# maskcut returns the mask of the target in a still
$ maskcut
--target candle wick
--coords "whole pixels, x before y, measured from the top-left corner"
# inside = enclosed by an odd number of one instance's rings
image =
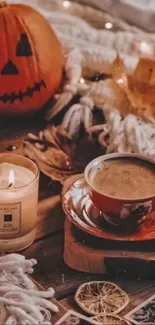
[[[8,189],[12,187],[12,185],[13,187],[13,189],[18,189],[16,188],[18,187],[14,186],[13,185],[15,184],[13,183],[9,183],[8,187],[6,188]]]
[[[13,184],[14,183],[9,183],[8,187],[6,188],[10,188]]]

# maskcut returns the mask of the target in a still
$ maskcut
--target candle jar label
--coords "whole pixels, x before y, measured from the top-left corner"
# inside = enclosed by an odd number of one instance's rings
[[[15,203],[9,204],[0,204],[0,236],[7,237],[8,235],[12,235],[19,234],[21,230],[21,203],[19,202]]]

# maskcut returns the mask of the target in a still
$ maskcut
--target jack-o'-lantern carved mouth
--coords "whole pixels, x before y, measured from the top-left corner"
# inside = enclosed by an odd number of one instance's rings
[[[46,88],[46,84],[45,84],[44,80],[39,81],[41,82],[35,82],[32,87],[26,87],[28,88],[24,91],[21,91],[21,90],[18,92],[6,93],[2,95],[0,95],[0,102],[6,103],[8,102],[13,103],[17,100],[23,101],[22,100],[26,97],[31,97],[35,94],[33,93],[40,92],[40,91],[42,88]]]

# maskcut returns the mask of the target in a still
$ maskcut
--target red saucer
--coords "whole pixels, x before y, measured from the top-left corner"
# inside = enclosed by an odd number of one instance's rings
[[[103,213],[96,208],[91,200],[89,193],[89,188],[85,181],[83,177],[79,178],[81,179],[76,180],[67,192],[63,196],[62,200],[63,206],[65,213],[68,218],[75,226],[79,228],[83,231],[90,234],[100,238],[111,240],[124,241],[142,241],[151,240],[155,239],[155,212],[154,212],[147,216],[143,224],[134,230],[130,231],[128,229],[124,231],[118,227],[112,226],[107,223],[104,218]]]

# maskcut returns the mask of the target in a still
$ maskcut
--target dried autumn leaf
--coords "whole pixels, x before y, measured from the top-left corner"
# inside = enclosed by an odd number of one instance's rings
[[[56,148],[63,150],[66,154],[70,156],[73,149],[75,145],[72,139],[64,129],[58,126],[59,127],[56,127],[52,125],[53,126],[48,126],[44,131],[45,140],[49,142],[50,144]]]
[[[128,91],[127,95],[131,102],[134,107],[141,108],[148,110],[148,113],[152,114],[155,118],[155,60],[146,58],[142,58],[139,62],[136,68],[136,69],[132,75],[127,76],[128,86]]]
[[[120,76],[122,79],[123,75],[125,78],[126,76],[128,73],[128,72],[123,60],[119,57],[119,56],[118,54],[115,60],[112,65],[111,69],[112,73],[112,78],[117,81],[118,79],[119,81]]]
[[[154,122],[155,114],[155,60],[148,58],[140,58],[136,68],[132,74],[128,74],[123,62],[120,58],[117,58],[113,66],[113,78],[114,80],[124,92],[131,104],[130,109],[127,113],[131,112],[138,116],[141,116],[151,121],[152,119]]]
[[[107,79],[99,81],[100,82],[93,83],[91,93],[91,98],[93,99],[94,103],[95,106],[101,108],[107,107],[114,108],[118,109],[123,117],[127,115],[128,113],[132,111],[132,108],[130,102],[124,89],[126,87],[127,83],[127,79],[126,74],[127,74],[127,70],[122,59],[121,59],[118,55],[116,59],[113,63],[112,66],[112,74],[111,79],[109,76]]]
[[[67,165],[67,161],[70,165],[69,159],[68,157],[66,158],[69,160],[64,159],[66,156],[63,156],[63,155],[62,151],[59,151],[53,148],[48,149],[44,152],[43,152],[35,147],[35,146],[28,142],[25,142],[25,153],[28,157],[36,162],[40,170],[47,176],[53,179],[54,180],[59,181],[62,183],[71,176],[79,173],[79,169],[75,167],[74,168]]]
[[[34,160],[37,164],[42,172],[47,176],[53,179],[62,183],[71,176],[81,173],[89,161],[101,154],[101,146],[96,144],[95,140],[86,138],[88,139],[83,138],[75,143],[75,141],[68,136],[67,132],[60,127],[48,126],[44,131],[40,132],[38,137],[30,133],[29,138],[25,143],[25,153],[29,158]]]
[[[83,310],[89,314],[93,315],[106,314],[117,314],[125,308],[129,302],[129,300],[128,296],[123,290],[113,283],[105,281],[94,281],[86,283],[85,283],[80,286],[77,291],[75,295],[75,300],[76,302],[81,308]]]

